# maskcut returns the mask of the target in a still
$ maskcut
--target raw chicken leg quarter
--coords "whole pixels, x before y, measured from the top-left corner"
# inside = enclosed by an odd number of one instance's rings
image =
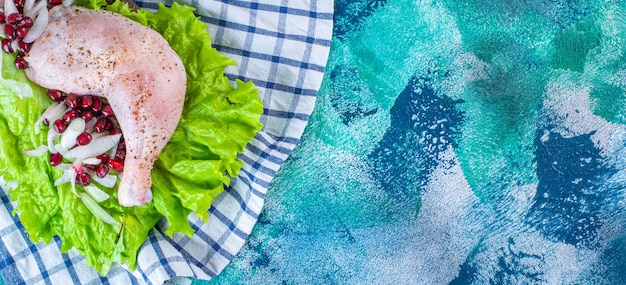
[[[98,95],[107,98],[119,122],[126,144],[127,151],[123,175],[120,183],[118,195],[120,204],[127,206],[141,205],[150,202],[152,198],[150,172],[158,155],[169,140],[179,122],[183,106],[186,87],[186,76],[184,67],[179,57],[160,34],[140,24],[115,13],[99,10],[90,10],[82,8],[57,6],[50,11],[49,23],[41,37],[35,41],[30,51],[25,57],[29,65],[26,70],[27,76],[35,83],[45,88],[61,90],[70,93]]]

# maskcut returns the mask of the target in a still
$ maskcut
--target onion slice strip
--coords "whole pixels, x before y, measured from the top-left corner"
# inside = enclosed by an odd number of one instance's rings
[[[102,221],[115,227],[116,231],[121,230],[121,224],[116,220],[108,213],[93,199],[86,193],[79,193],[79,197],[87,208],[97,217]]]
[[[110,198],[110,195],[103,191],[101,189],[94,185],[89,185],[84,187],[85,191],[93,198],[95,202],[99,203],[104,201]]]
[[[121,138],[121,134],[117,134],[113,135],[109,135],[101,137],[93,140],[89,145],[79,146],[66,153],[68,154],[63,156],[69,159],[82,158],[87,158],[96,156],[106,152],[112,148],[117,145]]]
[[[35,20],[33,25],[23,39],[23,41],[27,43],[31,43],[42,35],[48,23],[48,10],[46,9],[42,9],[38,14]]]
[[[44,154],[48,151],[48,146],[46,145],[41,145],[37,148],[32,150],[26,150],[25,149],[24,154],[31,156],[40,156]]]
[[[5,0],[4,3],[5,15],[8,16],[14,13],[18,13],[19,12],[14,2],[14,0]]]

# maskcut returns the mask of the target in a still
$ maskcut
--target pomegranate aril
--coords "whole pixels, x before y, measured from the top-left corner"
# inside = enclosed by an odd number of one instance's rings
[[[92,104],[91,108],[96,114],[100,114],[101,110],[102,112],[103,105],[102,101],[98,98],[96,97],[92,97]]]
[[[4,13],[0,13],[0,24],[2,24],[6,23],[6,17]]]
[[[107,164],[110,159],[108,155],[106,154],[102,154],[95,157],[99,159],[100,159],[102,164]]]
[[[63,133],[67,128],[67,124],[61,119],[58,119],[54,122],[53,126],[56,132],[59,133]]]
[[[19,13],[12,13],[6,17],[6,23],[9,25],[15,25],[19,22],[23,20],[23,15]]]
[[[27,43],[23,41],[19,41],[18,46],[20,51],[25,52],[23,53],[28,53],[30,50],[32,46],[32,43]]]
[[[58,5],[62,4],[62,0],[48,0],[48,4],[50,4],[52,6]]]
[[[2,42],[2,50],[7,53],[12,53],[14,52],[13,48],[11,44],[11,40],[7,38],[3,38],[1,44]]]
[[[84,167],[90,170],[95,171],[97,170],[98,165],[85,164]]]
[[[92,106],[93,100],[91,96],[87,95],[86,96],[82,96],[79,103],[79,107],[86,110],[87,109],[88,109]]]
[[[61,91],[59,90],[49,89],[47,93],[51,100],[56,101],[54,102],[59,102],[64,99],[65,94]]]
[[[83,112],[82,113],[80,117],[84,119],[86,123],[87,122],[88,122],[95,117],[94,113],[92,111],[88,110]]]
[[[27,63],[25,59],[22,57],[18,56],[15,61],[14,63],[16,67],[16,68],[21,69],[25,69],[27,67]]]
[[[70,122],[74,119],[78,117],[79,117],[80,114],[78,110],[73,109],[68,111],[62,116],[62,117],[64,121],[69,123]]]
[[[108,164],[110,167],[118,172],[123,172],[124,163],[122,160],[118,159],[111,159],[113,160],[109,160]]]
[[[126,149],[125,140],[124,142],[123,136],[118,143],[118,149]]]
[[[68,94],[65,101],[65,104],[69,107],[74,109],[78,107],[78,96],[75,94]]]
[[[21,21],[20,21],[15,25],[19,28],[20,27],[27,28],[31,28],[33,25],[33,21],[30,17],[24,16]]]
[[[15,37],[20,39],[25,37],[28,31],[29,30],[25,27],[18,27],[15,32]]]
[[[7,24],[5,24],[5,33],[6,39],[12,40],[15,39],[16,35],[16,29],[13,25]]]
[[[107,164],[101,163],[103,164],[98,165],[95,171],[97,176],[101,178],[104,178],[109,172],[109,167]]]
[[[76,182],[84,186],[91,184],[91,176],[87,173],[83,171],[84,172],[79,172],[76,177]]]
[[[122,133],[120,128],[114,128],[109,131],[109,135],[119,134]]]
[[[62,163],[63,157],[61,154],[62,153],[55,153],[50,155],[50,165],[52,166],[56,166]]]
[[[109,129],[111,125],[111,124],[110,120],[106,117],[100,117],[97,121],[95,125],[94,124],[94,129],[97,133],[101,133]]]
[[[102,115],[107,116],[111,116],[113,115],[113,111],[110,105],[109,104],[105,104],[102,109]]]
[[[92,139],[92,138],[91,134],[87,132],[84,132],[79,135],[78,136],[76,139],[77,144],[83,146],[81,145],[86,145],[90,143]]]
[[[118,149],[116,152],[115,159],[117,159],[124,160],[126,155],[126,150],[124,149]]]
[[[106,131],[111,130],[114,126],[113,122],[109,119],[106,122],[105,128],[104,130]]]
[[[25,1],[23,0],[15,0],[14,2],[16,7],[21,14],[23,12],[24,4]]]

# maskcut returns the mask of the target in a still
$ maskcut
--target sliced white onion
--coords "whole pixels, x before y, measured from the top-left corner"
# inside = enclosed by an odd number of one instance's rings
[[[3,38],[6,37],[5,28],[5,24],[0,24],[0,34]],[[3,2],[1,1],[0,1],[1,4]]]
[[[55,140],[60,137],[60,134],[54,130],[55,129],[51,127],[48,132],[47,135],[47,142],[48,150],[53,154],[57,153],[58,151],[54,146],[54,140]]]
[[[64,108],[64,104],[56,102],[53,102],[42,114],[36,121],[34,125],[34,130],[35,134],[39,134],[40,132],[40,126],[46,118],[47,119],[51,125],[54,121],[50,121],[51,117],[57,113],[62,111]]]
[[[87,145],[76,147],[63,156],[69,159],[95,157],[93,156],[99,155],[108,151],[112,148],[117,145],[121,138],[121,134],[117,134],[113,135],[109,135],[94,139]]]
[[[117,177],[109,174],[102,178],[98,176],[94,174],[93,176],[92,174],[92,179],[98,183],[105,187],[110,188],[114,187],[117,181]]]
[[[88,132],[92,133],[93,132],[93,128],[97,122],[97,119],[94,118],[90,120],[86,123],[86,125],[85,129],[87,133]],[[105,133],[93,133],[92,135],[92,139],[96,134],[100,135]]]
[[[62,171],[66,171],[67,170],[73,165],[71,164],[66,163],[62,163],[54,167]],[[68,181],[69,183],[69,180]]]
[[[70,122],[67,128],[62,135],[60,143],[61,147],[65,149],[68,149],[76,144],[76,140],[79,135],[84,132],[85,128],[85,120],[82,118],[76,118]]]
[[[30,0],[34,3],[32,3],[30,8],[26,9],[25,7],[24,11],[25,9],[24,15],[34,20],[43,9],[47,9],[47,1],[43,0],[39,0],[36,4],[34,2],[36,1],[32,0]],[[25,6],[26,8],[26,4],[25,2]]]
[[[71,179],[73,175],[74,170],[70,167],[69,167],[64,171],[63,175],[54,182],[54,186],[58,186],[62,184],[70,182]]]
[[[48,23],[48,10],[46,9],[42,9],[38,14],[35,20],[33,25],[30,29],[26,35],[22,40],[23,41],[27,43],[32,43],[35,39],[39,38],[44,31]]]
[[[69,154],[69,149],[64,148],[58,143],[59,144],[55,144],[54,147],[64,158],[66,158],[70,159]]]
[[[26,150],[25,149],[24,154],[31,156],[40,156],[44,154],[48,151],[48,146],[46,145],[41,145],[37,148],[32,150]]]
[[[24,15],[28,16],[28,14],[27,14],[33,7],[35,3],[35,0],[25,0],[23,8],[24,12]],[[40,1],[41,3],[41,0]]]
[[[107,155],[111,158],[114,158],[117,152],[118,146],[119,145],[115,145],[114,147],[110,149]]]
[[[12,40],[10,44],[11,44],[11,46],[12,50],[17,51],[19,50],[19,40],[17,39],[13,39],[15,40]]]
[[[76,179],[78,175],[78,173],[76,170],[74,165],[73,165],[65,172],[70,172],[71,176],[70,180],[71,188],[72,192],[76,195],[78,196],[78,192],[76,190]]]
[[[92,157],[90,158],[84,159],[82,162],[82,164],[93,165],[97,165],[101,163],[102,162],[101,159],[95,158],[97,157]]]
[[[110,195],[103,191],[101,189],[94,185],[88,185],[84,187],[85,191],[93,198],[95,202],[99,203],[104,201],[110,198]]]
[[[14,0],[5,0],[4,3],[5,14],[7,17],[12,14],[14,13],[18,13],[19,12],[14,2]]]
[[[73,0],[62,0],[62,5],[64,6],[68,6],[72,5],[75,1]]]
[[[95,201],[86,193],[80,193],[79,196],[82,201],[87,208],[97,217],[104,222],[115,227],[117,232],[121,228],[121,224],[117,221],[108,213]]]

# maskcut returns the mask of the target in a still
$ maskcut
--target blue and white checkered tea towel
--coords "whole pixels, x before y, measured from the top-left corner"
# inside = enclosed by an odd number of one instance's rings
[[[85,264],[84,259],[73,250],[67,253],[59,253],[60,243],[58,239],[48,245],[30,243],[18,219],[10,214],[14,207],[5,191],[0,191],[0,199],[3,205],[0,209],[0,273],[7,284],[158,284],[177,276],[189,276],[202,279],[209,279],[219,273],[240,250],[259,217],[268,185],[299,139],[314,107],[316,93],[321,83],[329,49],[332,32],[333,1],[299,0],[268,1],[264,3],[233,0],[212,1],[206,0],[188,0],[179,2],[199,8],[196,14],[210,25],[209,32],[217,49],[237,61],[237,65],[226,70],[228,78],[253,81],[260,90],[265,109],[261,119],[265,126],[240,157],[246,163],[240,174],[211,207],[209,221],[205,224],[195,217],[190,218],[196,233],[192,238],[177,234],[171,239],[164,234],[165,225],[158,223],[139,253],[137,271],[129,272],[121,266],[116,266],[103,278]],[[135,1],[143,8],[157,9],[156,2]]]

